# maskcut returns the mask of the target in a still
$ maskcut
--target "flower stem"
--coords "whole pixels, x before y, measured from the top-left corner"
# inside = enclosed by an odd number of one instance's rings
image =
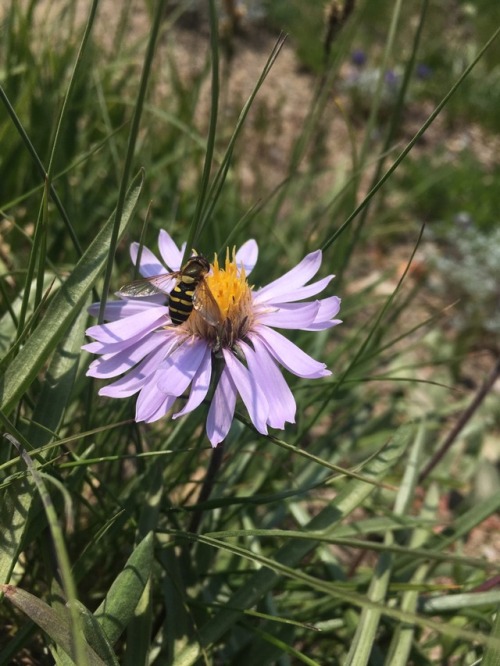
[[[224,442],[220,442],[217,447],[213,449],[211,459],[197,501],[197,508],[195,509],[188,527],[188,532],[197,532],[199,528],[203,514],[203,505],[209,498],[212,492],[217,474],[220,468],[222,462],[224,451],[223,446]],[[213,355],[213,368],[214,370],[212,375],[208,401],[210,404],[214,394],[224,367],[224,360]]]
[[[212,451],[212,455],[208,469],[203,482],[197,502],[198,506],[194,512],[188,527],[188,532],[197,533],[203,516],[203,503],[208,500],[213,489],[215,480],[223,459],[224,452],[223,441]]]
[[[461,432],[480,406],[488,394],[492,389],[496,381],[500,376],[500,358],[497,358],[495,365],[469,405],[461,415],[452,429],[441,445],[426,466],[421,472],[419,476],[419,482],[423,481],[443,458]]]

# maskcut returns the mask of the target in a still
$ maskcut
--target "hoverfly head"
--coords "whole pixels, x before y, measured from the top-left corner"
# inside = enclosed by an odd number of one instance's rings
[[[202,255],[197,253],[194,249],[192,256],[188,259],[186,263],[182,269],[182,273],[187,276],[194,278],[202,278],[209,273],[210,269],[210,265],[207,259]]]

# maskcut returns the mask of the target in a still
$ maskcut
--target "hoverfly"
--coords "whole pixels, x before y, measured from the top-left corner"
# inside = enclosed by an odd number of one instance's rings
[[[210,265],[207,259],[201,255],[195,253],[189,258],[180,271],[172,272],[137,280],[122,287],[118,293],[130,297],[146,297],[162,293],[168,296],[169,315],[174,326],[178,326],[187,321],[194,308],[207,323],[220,328],[222,320],[220,310],[205,279],[210,270]],[[176,283],[170,291],[171,282]]]

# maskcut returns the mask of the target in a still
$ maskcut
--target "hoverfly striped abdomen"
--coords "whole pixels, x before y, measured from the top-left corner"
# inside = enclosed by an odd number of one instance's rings
[[[210,271],[210,265],[206,258],[201,255],[195,254],[190,257],[181,270],[140,279],[125,285],[118,291],[121,296],[132,298],[153,296],[159,294],[168,294],[168,301],[169,315],[173,326],[178,326],[187,321],[193,310],[196,310],[204,321],[212,327],[220,327],[222,318],[218,305],[210,291],[205,278]]]
[[[194,307],[193,300],[196,289],[210,270],[209,262],[202,255],[195,255],[188,260],[180,272],[179,281],[169,294],[169,314],[173,325],[177,326],[187,321]]]

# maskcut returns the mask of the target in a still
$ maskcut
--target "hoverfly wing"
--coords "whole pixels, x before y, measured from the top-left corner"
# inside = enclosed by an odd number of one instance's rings
[[[175,284],[178,278],[179,273],[167,273],[164,274],[136,280],[125,285],[119,289],[118,294],[122,296],[131,297],[146,297],[161,294],[168,294]]]
[[[205,280],[202,280],[195,291],[193,298],[193,307],[207,323],[215,327],[220,327],[222,324],[223,318],[219,307]]]

